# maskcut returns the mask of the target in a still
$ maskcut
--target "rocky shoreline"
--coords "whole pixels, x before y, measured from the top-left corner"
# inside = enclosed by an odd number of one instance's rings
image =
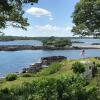
[[[40,63],[36,63],[28,66],[27,68],[23,68],[20,72],[15,72],[16,74],[29,73],[36,73],[40,71],[42,69],[48,67],[48,65],[49,65],[55,62],[60,62],[67,59],[67,57],[63,56],[52,56],[48,57],[42,57]],[[6,77],[1,74],[0,75],[0,78],[4,78]],[[99,60],[100,60],[100,57],[93,57],[95,58]]]
[[[66,57],[62,56],[53,56],[49,57],[43,57],[41,58],[41,62],[40,63],[36,63],[32,65],[31,65],[27,68],[23,68],[22,73],[34,73],[38,72],[42,69],[55,62],[61,62],[63,60],[68,59]]]
[[[87,49],[100,49],[100,47],[98,44],[97,46],[95,45],[91,46],[93,45],[89,46],[75,46],[61,47],[55,47],[43,46],[39,46],[25,45],[5,45],[7,46],[1,45],[0,47],[0,51],[13,51],[26,50],[74,50]]]
[[[0,47],[0,51],[13,51],[26,50],[60,50],[73,49],[72,47],[55,47],[43,46],[39,46],[25,45],[5,45],[7,46],[1,45]]]
[[[52,56],[48,57],[42,57],[40,62],[38,63],[33,64],[28,66],[27,68],[23,68],[21,71],[17,72],[14,73],[19,75],[25,73],[36,73],[40,71],[42,69],[48,67],[48,65],[49,65],[55,62],[61,62],[63,60],[68,59],[66,57],[62,56]],[[0,79],[3,78],[7,77],[6,76],[0,73]]]
[[[42,69],[48,67],[48,65],[49,65],[55,62],[60,62],[67,59],[67,57],[63,56],[51,56],[49,57],[43,57],[41,58],[41,62],[40,63],[36,63],[32,65],[28,65],[30,66],[27,68],[23,68],[21,73],[36,73],[40,71]],[[99,60],[100,60],[100,57],[94,57]]]

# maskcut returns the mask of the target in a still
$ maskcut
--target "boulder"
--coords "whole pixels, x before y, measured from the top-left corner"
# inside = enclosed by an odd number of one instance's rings
[[[30,65],[29,68],[24,68],[22,72],[23,73],[35,73],[39,71],[41,68],[42,70],[42,64],[40,63],[35,63],[34,65]]]
[[[22,73],[34,73],[38,72],[43,68],[44,68],[50,64],[54,62],[61,61],[68,58],[64,57],[65,56],[52,56],[50,57],[45,57],[41,58],[41,63],[35,63],[34,65],[30,65],[29,68],[23,68]]]
[[[43,65],[48,65],[54,62],[61,61],[68,58],[64,57],[65,56],[52,56],[50,57],[45,57],[41,58],[41,61]]]

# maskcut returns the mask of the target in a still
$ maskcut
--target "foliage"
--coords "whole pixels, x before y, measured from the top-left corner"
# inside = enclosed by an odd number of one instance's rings
[[[12,81],[17,79],[17,75],[15,74],[8,74],[6,77],[7,82],[8,81]]]
[[[66,46],[66,45],[70,46],[71,44],[71,43],[70,39],[59,39],[61,38],[57,39],[55,37],[51,37],[49,38],[48,38],[42,41],[44,46],[49,46],[62,47]]]
[[[96,67],[100,67],[100,61],[97,61],[96,63]]]
[[[74,32],[74,36],[75,35],[83,36],[90,35],[90,31],[89,33],[87,26],[83,25],[85,24],[79,24],[81,25],[73,26],[72,32]]]
[[[71,41],[68,39],[58,39],[60,40],[56,40],[54,43],[55,47],[63,47],[67,45],[70,46],[71,45]]]
[[[81,0],[76,4],[75,9],[72,16],[73,20],[73,22],[75,25],[72,30],[73,33],[74,31],[75,35],[79,35],[83,36],[88,35],[95,35],[95,33],[98,33],[100,36],[100,0]]]
[[[68,71],[66,64],[69,66],[68,62],[64,63],[66,61],[62,61],[64,62],[58,63],[58,62],[53,64],[47,68],[44,69],[40,72],[32,77],[31,76],[31,81],[29,80],[30,78],[26,77],[23,78],[23,77],[18,78],[19,81],[21,81],[21,84],[17,84],[16,87],[14,84],[18,81],[17,80],[12,82],[5,82],[8,83],[6,86],[1,88],[0,91],[0,100],[99,100],[98,97],[99,96],[96,85],[91,85],[90,80],[88,85],[87,83],[87,80],[81,76],[80,75],[72,74],[70,74],[69,76]],[[74,61],[75,64],[75,60],[72,60],[69,62],[71,66],[72,65]],[[64,68],[63,67],[67,69],[67,71],[60,71]],[[22,80],[24,79],[28,80],[25,82]],[[10,88],[8,85],[9,84],[11,84],[11,86]],[[81,65],[79,64],[78,64],[79,66]],[[59,70],[60,72],[60,73],[58,72]],[[13,83],[14,83],[13,86],[12,83]]]
[[[75,62],[74,64],[73,62],[72,68],[74,73],[82,73],[86,70],[85,69],[84,65],[79,62]]]
[[[40,76],[43,75],[50,75],[56,73],[58,71],[59,71],[62,66],[62,64],[58,63],[57,61],[56,63],[52,63],[48,68],[46,68],[37,74]]]
[[[55,37],[50,37],[42,40],[44,46],[45,45],[53,45],[54,41],[55,41]]]
[[[32,83],[24,83],[20,86],[10,89],[7,88],[0,90],[0,99],[5,100],[97,100],[96,89],[94,86],[92,89],[88,89],[88,90],[85,88],[86,84],[85,80],[81,77],[73,76],[74,75],[67,77],[69,76],[63,75],[65,76],[62,76],[55,78],[50,77],[46,78],[47,77],[43,78],[38,79],[40,80],[36,80],[34,79]],[[91,98],[92,97],[94,98]]]
[[[40,40],[38,38],[34,37],[27,37],[15,36],[6,36],[3,34],[1,34],[0,37],[0,41],[8,41],[21,40]]]
[[[22,74],[22,77],[32,77],[32,74],[30,73],[26,73]]]
[[[23,17],[24,13],[23,8],[22,7],[23,3],[31,3],[39,1],[37,0],[0,0],[0,28],[7,28],[5,27],[9,26],[9,24],[13,26],[14,27],[25,29],[27,28],[25,27],[29,25],[27,22],[27,18],[25,18]]]

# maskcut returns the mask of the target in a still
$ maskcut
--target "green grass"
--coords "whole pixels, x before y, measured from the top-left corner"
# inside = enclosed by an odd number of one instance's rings
[[[15,86],[20,85],[24,82],[30,82],[28,83],[32,82],[33,77],[18,77],[17,80],[13,81],[6,81],[4,78],[3,81],[0,85],[0,89],[7,87],[9,88],[13,87],[17,87]]]

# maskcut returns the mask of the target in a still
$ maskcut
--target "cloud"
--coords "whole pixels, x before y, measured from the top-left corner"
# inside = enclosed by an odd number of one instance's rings
[[[38,31],[42,34],[45,34],[46,36],[46,34],[50,36],[60,36],[58,37],[62,36],[64,37],[65,36],[72,36],[73,35],[71,31],[72,27],[61,27],[55,26],[48,24],[47,25],[41,26],[39,25],[35,26]]]
[[[53,25],[48,24],[46,25],[29,26],[27,30],[28,31],[25,31],[21,29],[17,28],[12,28],[14,27],[10,26],[6,29],[1,31],[3,31],[5,33],[7,34],[5,35],[14,36],[27,36],[42,37],[54,36],[59,37],[68,37],[73,35],[71,32],[71,27],[61,27]]]
[[[53,17],[51,12],[47,10],[42,8],[32,7],[30,9],[26,10],[26,13],[28,13],[35,16],[36,17],[46,16],[49,17],[49,20],[53,20]]]

